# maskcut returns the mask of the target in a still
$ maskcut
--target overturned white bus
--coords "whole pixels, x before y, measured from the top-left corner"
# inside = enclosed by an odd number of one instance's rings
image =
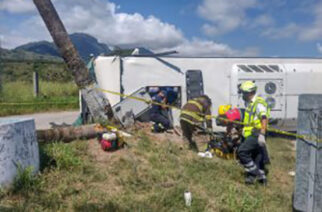
[[[254,80],[258,87],[258,95],[264,97],[271,107],[271,114],[276,123],[279,128],[290,130],[295,129],[296,124],[298,101],[298,96],[305,93],[314,94],[322,94],[322,60],[317,58],[217,58],[209,57],[205,58],[201,57],[167,57],[133,56],[124,57],[112,56],[100,56],[95,59],[93,65],[95,74],[98,85],[103,89],[131,95],[132,94],[145,98],[149,96],[143,92],[156,87],[173,87],[179,92],[178,97],[177,106],[181,106],[189,99],[201,94],[205,94],[209,95],[213,102],[213,111],[215,114],[219,105],[228,104],[238,107],[244,106],[238,92],[238,85],[246,80]],[[139,115],[146,110],[147,104],[131,101],[127,101],[120,96],[108,93],[104,93],[112,105],[117,107],[116,111],[124,115],[129,110],[133,110],[135,115]],[[173,110],[173,115],[174,123],[177,124],[179,112]],[[122,109],[120,102],[125,102]]]

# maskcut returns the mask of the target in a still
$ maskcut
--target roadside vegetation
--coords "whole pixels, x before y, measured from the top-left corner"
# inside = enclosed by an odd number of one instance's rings
[[[34,97],[33,91],[32,76],[35,65],[32,63],[9,63],[3,65],[1,73],[0,109],[0,116],[21,114],[30,113],[34,113],[46,111],[54,111],[76,109],[79,107],[78,100],[78,89],[71,75],[62,64],[40,64],[36,65],[39,75],[39,93],[38,97]]]
[[[272,163],[269,176],[269,184],[266,188],[259,185],[245,186],[243,182],[243,169],[234,161],[215,158],[210,159],[200,158],[195,154],[181,147],[183,143],[173,140],[173,136],[158,137],[152,136],[147,132],[140,129],[137,135],[127,142],[131,145],[127,148],[113,153],[103,152],[96,140],[84,141],[75,141],[69,144],[55,143],[40,146],[42,163],[40,174],[35,178],[20,174],[11,190],[1,192],[0,211],[139,211],[275,211],[291,211],[291,197],[293,189],[293,178],[288,175],[288,171],[293,170],[295,161],[293,146],[291,141],[279,138],[270,138],[268,142],[272,158]],[[184,201],[183,194],[188,189],[192,194],[192,207],[186,207]]]

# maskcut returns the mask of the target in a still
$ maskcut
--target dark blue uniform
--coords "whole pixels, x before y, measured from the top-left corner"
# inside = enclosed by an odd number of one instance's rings
[[[157,131],[161,131],[159,123],[160,124],[165,128],[162,130],[166,130],[170,128],[170,122],[168,118],[164,116],[163,111],[166,109],[164,109],[159,105],[157,105],[153,104],[151,109],[150,116],[150,120],[154,122],[155,122],[155,130]],[[153,103],[154,102],[163,103],[163,97],[157,95],[152,98]]]

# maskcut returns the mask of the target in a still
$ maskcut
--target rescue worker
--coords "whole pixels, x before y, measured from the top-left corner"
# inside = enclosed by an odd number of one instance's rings
[[[242,128],[243,128],[242,124],[238,124],[243,120],[244,112],[244,110],[240,108],[234,108],[229,110],[225,113],[225,116],[227,120],[228,120],[226,124],[226,135],[231,141],[231,143],[236,144],[240,143],[240,139],[242,134]]]
[[[193,132],[198,128],[203,128],[203,123],[206,122],[207,129],[212,131],[212,130],[211,107],[212,103],[210,98],[206,95],[201,96],[188,101],[182,108],[182,110],[180,116],[180,124],[182,131],[184,139],[184,140],[188,141],[190,149],[196,152],[198,152],[198,147],[195,141],[192,140]]]
[[[238,123],[242,121],[243,121],[244,111],[244,109],[238,108],[231,108],[231,105],[220,105],[218,109],[218,117],[216,120],[218,126],[222,126],[226,127],[226,135],[227,137],[231,137],[235,140],[241,136],[242,132],[242,125]]]
[[[223,120],[224,119],[226,118],[225,114],[227,114],[225,113],[231,109],[231,105],[220,105],[218,108],[218,118],[216,120],[216,125],[219,126],[225,126],[225,124]]]
[[[163,132],[169,129],[170,129],[170,121],[168,116],[166,116],[168,108],[164,105],[153,104],[150,113],[150,120],[154,122],[152,129],[153,132]],[[166,104],[167,104],[167,92],[162,90],[158,92],[158,94],[153,97],[152,96],[152,101],[157,103]]]
[[[206,149],[204,153],[202,152],[197,155],[204,157],[212,158],[212,153],[215,153],[219,157],[229,159],[235,158],[235,154],[238,147],[240,145],[242,126],[240,123],[243,118],[243,110],[238,108],[231,109],[231,105],[221,105],[218,109],[218,114],[219,118],[216,120],[218,126],[222,126],[226,127],[226,131],[223,136],[216,139],[213,139],[209,141]]]
[[[270,114],[266,101],[262,98],[256,95],[257,87],[254,82],[250,81],[245,81],[240,85],[239,90],[242,94],[243,98],[246,107],[244,116],[243,121],[244,126],[242,131],[243,137],[243,141],[239,147],[237,152],[239,160],[245,169],[245,184],[255,184],[256,178],[260,184],[266,185],[267,181],[265,171],[265,164],[269,163],[268,153],[266,147],[266,136],[269,116]]]

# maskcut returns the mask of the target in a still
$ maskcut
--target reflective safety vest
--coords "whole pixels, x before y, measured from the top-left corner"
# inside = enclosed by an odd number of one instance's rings
[[[259,132],[262,126],[261,123],[261,118],[264,114],[268,119],[270,115],[270,111],[269,109],[266,101],[261,97],[256,97],[255,101],[249,104],[245,111],[243,123],[244,124],[243,131],[243,137],[246,138],[251,135],[258,129],[258,133]],[[261,113],[257,113],[256,108],[257,110],[257,106],[259,103],[263,105],[267,108],[267,112],[265,114]],[[254,118],[257,116],[257,119]]]
[[[205,118],[210,119],[212,118],[203,115],[204,110],[205,110],[203,105],[199,102],[198,103],[198,99],[192,99],[187,102],[187,104],[189,104],[193,105],[197,107],[199,111],[192,111],[185,109],[181,110],[180,119],[185,121],[189,123],[194,125],[198,123],[196,122],[201,122],[205,121]]]

